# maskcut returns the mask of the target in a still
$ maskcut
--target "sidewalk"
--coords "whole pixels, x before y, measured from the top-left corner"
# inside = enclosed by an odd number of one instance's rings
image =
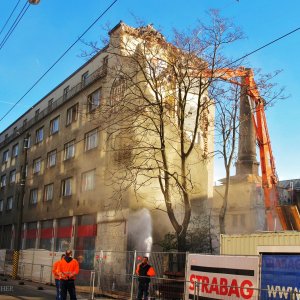
[[[0,281],[0,300],[14,300],[18,299],[27,300],[33,299],[32,300],[51,300],[55,299],[56,295],[56,288],[53,286],[27,281],[23,281],[25,285],[20,285],[20,280],[13,280],[9,278],[5,282],[1,276]],[[89,299],[89,292],[82,292],[79,286],[77,289],[77,299],[82,300]],[[94,299],[100,299],[104,300],[106,298],[98,297]]]

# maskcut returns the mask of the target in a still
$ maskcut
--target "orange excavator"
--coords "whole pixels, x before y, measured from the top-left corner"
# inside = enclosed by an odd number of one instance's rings
[[[298,205],[281,205],[279,199],[277,188],[278,179],[275,166],[275,161],[273,156],[264,107],[265,107],[265,102],[260,94],[254,79],[253,69],[241,67],[235,70],[227,68],[211,71],[207,70],[201,74],[203,77],[218,78],[225,81],[245,87],[249,100],[252,113],[252,118],[256,134],[256,137],[259,149],[262,181],[262,186],[264,193],[265,211],[268,230],[273,231],[279,228],[276,223],[279,218],[281,226],[283,230],[300,230],[300,217]],[[240,82],[234,79],[239,77],[244,79]]]

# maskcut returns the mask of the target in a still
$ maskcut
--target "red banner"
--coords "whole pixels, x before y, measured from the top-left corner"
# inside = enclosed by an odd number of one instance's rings
[[[26,233],[26,238],[29,239],[35,239],[37,236],[37,229],[28,229]]]
[[[44,239],[51,238],[53,237],[53,228],[44,228],[46,229],[41,229],[41,235],[40,237]]]
[[[89,237],[96,236],[97,234],[97,224],[93,224],[89,225],[82,225],[77,227],[77,237]]]
[[[69,227],[62,227],[57,229],[57,238],[62,238],[71,237],[72,233],[72,226],[67,226]]]

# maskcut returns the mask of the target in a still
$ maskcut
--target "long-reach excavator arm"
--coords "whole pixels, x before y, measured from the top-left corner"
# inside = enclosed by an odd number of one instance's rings
[[[214,70],[215,71],[207,70],[200,75],[207,78],[218,78],[225,81],[245,87],[247,92],[252,110],[252,118],[255,129],[259,149],[262,180],[262,186],[264,193],[265,208],[267,225],[268,229],[272,231],[278,229],[276,222],[278,217],[283,230],[300,230],[300,216],[298,208],[296,205],[280,205],[277,187],[278,180],[275,166],[275,162],[272,151],[265,113],[265,102],[260,95],[259,91],[254,79],[253,69],[243,68],[242,67],[235,70],[227,68]],[[234,80],[238,77],[245,79],[241,82]]]

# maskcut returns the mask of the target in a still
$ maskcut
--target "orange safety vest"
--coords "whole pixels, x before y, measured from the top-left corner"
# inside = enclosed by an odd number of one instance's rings
[[[79,265],[76,259],[72,258],[66,258],[66,257],[62,259],[58,265],[58,269],[59,279],[62,280],[74,280],[79,272]]]
[[[59,261],[57,261],[53,264],[52,271],[53,274],[55,279],[59,279],[58,267],[61,261],[60,259]]]

